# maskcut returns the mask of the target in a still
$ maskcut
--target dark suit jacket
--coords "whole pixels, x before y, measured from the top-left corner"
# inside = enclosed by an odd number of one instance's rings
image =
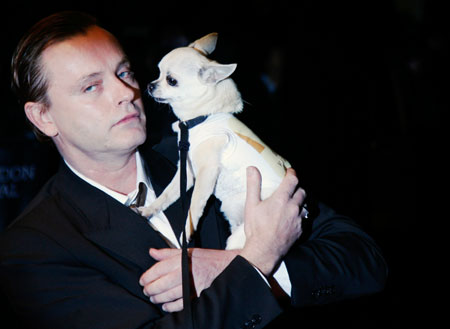
[[[145,297],[138,282],[141,274],[155,263],[148,253],[149,248],[167,248],[166,242],[142,218],[109,196],[80,179],[62,163],[60,170],[46,185],[27,209],[0,238],[0,283],[2,291],[18,315],[34,328],[183,328],[183,312],[167,314]],[[338,216],[328,208],[320,206],[319,214],[310,223],[310,229],[286,257],[285,262],[293,285],[291,305],[295,307],[323,303],[377,291],[383,286],[386,273],[384,261],[372,240],[350,220]],[[281,306],[261,277],[245,259],[238,256],[214,282],[193,304],[194,316],[198,328],[236,328],[266,325],[282,312]],[[217,202],[210,199],[196,239],[196,246],[220,249],[224,247],[227,234],[227,226],[220,213]],[[150,151],[142,154],[146,160],[151,180],[157,194],[169,183],[175,171],[174,167],[158,153]],[[179,204],[175,203],[165,212],[170,221],[182,218]]]

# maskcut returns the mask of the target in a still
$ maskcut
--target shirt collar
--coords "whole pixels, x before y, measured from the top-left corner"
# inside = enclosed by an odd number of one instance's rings
[[[137,195],[139,182],[143,182],[147,185],[147,189],[151,189],[151,185],[147,175],[146,174],[142,160],[139,151],[136,151],[136,166],[137,170],[136,189],[127,195],[122,194],[112,190],[98,183],[82,174],[75,169],[65,160],[66,165],[79,177],[88,183],[104,192],[126,206],[128,206],[133,202]]]

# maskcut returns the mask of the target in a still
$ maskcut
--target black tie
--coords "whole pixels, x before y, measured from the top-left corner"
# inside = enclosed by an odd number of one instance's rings
[[[138,186],[138,193],[134,201],[131,203],[129,207],[134,210],[137,208],[144,206],[145,204],[147,193],[147,187],[144,182],[140,182]]]

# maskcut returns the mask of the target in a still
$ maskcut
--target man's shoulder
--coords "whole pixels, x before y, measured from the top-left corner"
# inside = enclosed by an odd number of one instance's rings
[[[171,134],[166,136],[165,136],[155,144],[146,143],[141,146],[139,150],[144,157],[148,162],[155,162],[172,168],[176,167],[178,160],[178,149],[177,134]]]
[[[54,176],[44,185],[38,193],[24,209],[8,227],[6,230],[6,232],[20,226],[35,226],[39,222],[45,218],[47,218],[46,214],[51,212],[55,213],[55,209],[58,209],[57,204],[57,194],[54,193]]]
[[[55,217],[46,215],[57,208],[55,201],[55,197],[48,190],[50,182],[48,182],[24,210],[0,235],[0,257],[2,260],[4,256],[10,254],[14,249],[17,253],[20,249],[23,253],[31,248],[35,248],[43,244],[38,242],[50,235],[47,233],[45,228],[54,224],[47,221]]]
[[[162,139],[159,143],[152,145],[145,143],[139,147],[139,152],[147,162],[153,162],[159,165],[167,166],[171,167],[176,166],[177,158],[174,162],[172,159],[172,153],[174,152],[178,153],[176,135],[172,135]]]

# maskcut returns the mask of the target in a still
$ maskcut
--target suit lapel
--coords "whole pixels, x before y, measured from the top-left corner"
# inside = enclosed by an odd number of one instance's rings
[[[147,270],[154,262],[149,255],[149,248],[167,248],[168,246],[158,233],[151,228],[144,219],[136,214],[131,210],[124,206],[114,200],[108,200],[109,220],[109,227],[99,230],[90,230],[83,232],[86,237],[118,258],[123,262],[135,264],[143,271]]]
[[[91,241],[128,267],[137,267],[140,273],[152,266],[155,262],[148,254],[150,248],[168,248],[169,246],[161,236],[147,224],[146,220],[108,195],[76,176],[64,163],[58,177],[58,188],[63,197],[78,214],[72,218],[73,223],[87,239]],[[147,152],[141,152],[147,165],[147,170],[156,194],[159,195],[170,182],[176,171],[176,167],[158,153],[151,150]],[[214,241],[203,247],[214,248],[223,248],[223,231],[219,223],[224,223],[218,216],[217,206],[213,206],[205,217],[203,221],[201,234],[207,236],[209,241]],[[164,212],[174,227],[183,227],[186,216],[181,216],[181,204],[178,200]],[[192,189],[188,192],[188,200],[190,200]]]
[[[62,165],[58,186],[63,197],[79,215],[72,217],[73,224],[78,228],[85,237],[128,266],[138,267],[142,273],[155,263],[148,254],[150,247],[157,248],[167,248],[168,246],[158,233],[153,230],[143,218],[108,195],[76,176],[67,166]]]
[[[147,175],[149,176],[156,195],[159,196],[171,181],[176,172],[177,168],[165,158],[155,152],[148,153],[141,153],[146,163]],[[180,200],[179,199],[167,208],[164,212],[169,221],[176,236],[179,237],[185,224],[187,213],[182,215],[182,209]],[[192,188],[187,192],[188,208],[189,206],[193,189]],[[160,169],[164,167],[164,171]]]

